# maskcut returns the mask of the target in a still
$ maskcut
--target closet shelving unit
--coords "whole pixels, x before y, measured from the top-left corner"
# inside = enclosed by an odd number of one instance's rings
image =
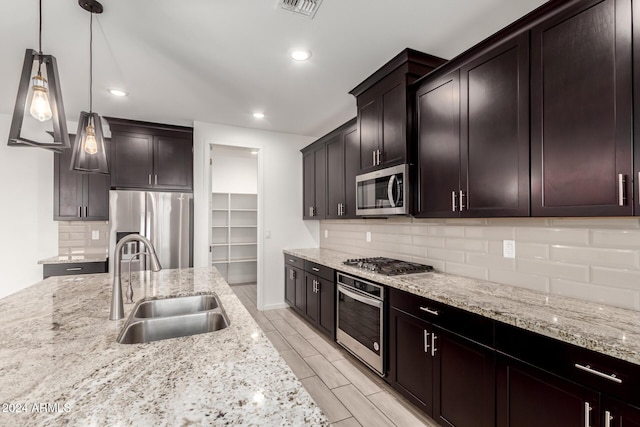
[[[257,278],[257,194],[225,193],[212,193],[211,206],[211,264],[218,269],[228,283],[232,284],[256,282]]]

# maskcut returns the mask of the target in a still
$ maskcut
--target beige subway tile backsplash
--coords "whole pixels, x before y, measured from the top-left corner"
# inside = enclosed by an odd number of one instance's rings
[[[322,221],[320,228],[329,230],[329,238],[320,237],[321,247],[367,256],[387,256],[429,264],[438,270],[453,274],[489,280],[498,283],[584,299],[622,307],[640,310],[640,218],[523,218],[469,219],[417,219],[406,217],[395,217],[388,219],[377,219],[338,221]],[[516,240],[516,259],[502,257],[503,240]],[[372,243],[365,242],[366,231],[372,232]]]
[[[107,222],[60,221],[58,224],[59,233],[58,234],[58,254],[62,255],[87,253],[94,254],[107,254],[109,245],[109,226]],[[93,239],[93,233],[95,230],[98,234],[98,239]]]

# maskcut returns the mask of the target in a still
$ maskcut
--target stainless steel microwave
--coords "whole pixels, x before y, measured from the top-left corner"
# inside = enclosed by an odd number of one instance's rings
[[[356,215],[361,216],[388,215],[406,215],[410,213],[407,198],[408,193],[409,171],[409,166],[406,164],[396,166],[356,176],[356,192],[357,196]]]

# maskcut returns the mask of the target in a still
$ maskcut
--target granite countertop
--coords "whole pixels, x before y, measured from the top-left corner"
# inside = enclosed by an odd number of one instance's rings
[[[43,259],[38,261],[38,264],[60,264],[75,263],[98,262],[105,262],[108,258],[107,253],[101,254],[82,253],[84,254],[77,254],[61,255]]]
[[[385,276],[341,264],[347,259],[361,257],[357,254],[345,253],[324,249],[291,249],[283,252],[348,273],[443,303],[502,322],[633,363],[640,364],[640,312],[600,304],[536,291],[438,272],[423,273],[400,276]]]
[[[135,345],[117,344],[115,339],[133,306],[125,304],[125,320],[108,321],[111,292],[111,276],[107,274],[53,277],[0,300],[3,323],[0,338],[0,425],[63,425],[76,426],[99,425],[229,425],[276,426],[328,425],[326,418],[215,268],[189,269],[134,273],[134,300],[174,295],[189,295],[216,292],[230,321],[229,327],[216,332]]]

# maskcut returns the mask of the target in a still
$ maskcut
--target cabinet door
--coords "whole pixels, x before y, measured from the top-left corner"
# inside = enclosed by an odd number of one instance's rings
[[[499,216],[529,216],[529,43],[528,32],[502,44],[488,53],[462,67],[460,71],[461,104],[461,173],[460,180],[462,199],[461,215],[476,217]]]
[[[62,151],[62,153],[54,153],[54,220],[81,220],[82,206],[82,197],[83,175],[77,172],[69,170],[72,154],[72,149]]]
[[[560,377],[552,375],[533,367],[508,358],[499,358],[497,373],[497,427],[541,427],[594,426],[599,425],[599,394]]]
[[[303,219],[314,219],[314,210],[316,210],[315,199],[315,157],[314,152],[308,152],[303,155]]]
[[[121,188],[149,188],[153,183],[153,136],[144,134],[126,133],[116,133],[112,135],[112,150],[113,166],[111,176],[111,186]]]
[[[305,310],[304,312],[306,316],[312,323],[317,324],[318,318],[318,296],[317,289],[316,285],[318,281],[318,277],[314,275],[309,274],[305,274]]]
[[[110,175],[88,174],[84,177],[83,194],[83,204],[84,208],[83,215],[83,219],[91,221],[109,221],[109,199],[110,179]]]
[[[326,166],[327,170],[326,183],[326,197],[327,195],[325,217],[330,219],[341,218],[340,211],[340,205],[345,203],[345,143],[343,134],[340,133],[331,139],[326,144]]]
[[[446,76],[430,81],[418,89],[417,95],[419,169],[419,184],[418,217],[455,217],[459,215],[456,208],[459,188],[460,160],[460,120],[459,79],[457,71]]]
[[[495,427],[495,358],[493,350],[438,328],[433,330],[435,334],[433,341],[435,355],[434,382],[434,418],[443,424],[458,427]]]
[[[323,219],[326,211],[326,181],[327,177],[326,162],[326,149],[324,146],[315,152],[315,203],[317,215],[316,219]]]
[[[391,385],[427,414],[433,415],[433,358],[430,352],[430,331],[432,325],[391,307],[389,323],[389,378]]]
[[[296,294],[297,282],[301,282],[303,278],[301,272],[301,271],[293,267],[285,266],[285,301],[291,306],[296,306]]]
[[[344,210],[345,214],[341,217],[345,219],[352,218],[356,218],[356,177],[359,172],[359,135],[356,124],[354,127],[346,132],[344,137],[345,151],[345,197],[344,201],[345,205]]]
[[[306,274],[301,270],[296,270],[295,277],[295,302],[294,307],[300,314],[304,315],[306,311]]]
[[[536,216],[561,216],[630,215],[632,211],[631,190],[632,158],[631,0],[591,0],[579,2],[576,6],[553,17],[532,30],[531,83],[532,109],[531,113],[532,214]],[[619,175],[627,182],[619,187]]]
[[[380,104],[381,135],[380,148],[381,152],[380,157],[381,165],[386,167],[398,164],[404,163],[406,158],[407,135],[406,128],[407,105],[406,102],[406,85],[403,78],[394,81],[392,80],[388,86],[383,88],[381,95]]]
[[[614,399],[604,396],[602,399],[602,418],[601,425],[603,426],[620,427],[640,427],[640,409]],[[609,424],[605,423],[608,419]]]
[[[318,302],[319,306],[318,311],[318,328],[332,339],[335,339],[335,323],[336,315],[335,308],[336,302],[335,289],[335,285],[333,281],[327,280],[322,278],[318,278]]]
[[[364,171],[372,169],[376,164],[376,158],[375,153],[379,146],[379,101],[376,94],[361,95],[358,99],[358,121],[360,141],[360,145],[359,149],[360,155],[359,167],[360,171]]]
[[[155,136],[154,139],[154,153],[153,158],[154,168],[153,187],[159,189],[182,189],[188,191],[192,190],[193,172],[193,159],[192,142],[187,139],[164,137]]]

